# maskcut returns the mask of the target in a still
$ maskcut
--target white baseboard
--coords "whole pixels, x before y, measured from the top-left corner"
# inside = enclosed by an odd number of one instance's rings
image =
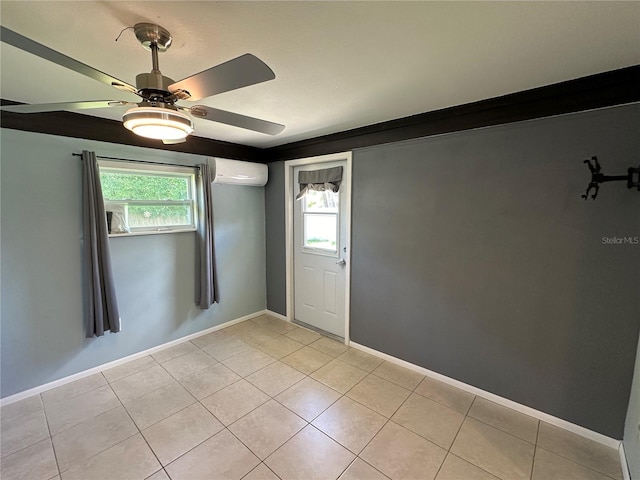
[[[620,460],[622,468],[623,476],[623,480],[632,480],[630,475],[629,466],[627,461],[623,442],[621,442],[620,445],[619,450]]]
[[[269,310],[265,310],[265,313],[269,315],[284,321],[289,321],[286,316],[283,315]]]
[[[46,391],[72,382],[120,365],[135,359],[152,354],[165,349],[210,333],[250,319],[267,313],[275,315],[265,309],[209,328],[180,338],[163,344],[101,365],[27,390],[11,395],[0,400],[0,405],[5,406]]]
[[[624,480],[631,480],[623,444],[621,441],[606,436],[588,429],[491,393],[395,357],[351,341],[350,346],[393,363],[455,387],[550,424],[584,437],[611,448],[618,449],[623,473]],[[7,397],[0,400],[0,405],[5,406],[46,391],[81,379],[139,358],[149,355],[210,333],[256,317],[265,314],[287,321],[286,317],[275,312],[265,309],[209,328],[166,343],[119,359],[24,391]]]
[[[496,403],[537,419],[566,430],[614,449],[619,449],[622,442],[559,418],[486,391],[416,365],[384,353],[354,342],[350,342],[350,346],[365,352],[419,373],[428,377],[435,379]]]

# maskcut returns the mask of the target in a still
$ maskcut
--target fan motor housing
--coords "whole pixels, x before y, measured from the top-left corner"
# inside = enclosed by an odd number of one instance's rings
[[[169,92],[168,86],[176,82],[174,80],[161,74],[160,72],[152,72],[150,73],[141,73],[136,76],[136,86],[138,91],[147,90],[151,90]]]

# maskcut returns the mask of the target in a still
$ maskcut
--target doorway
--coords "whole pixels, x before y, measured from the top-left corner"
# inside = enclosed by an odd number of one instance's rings
[[[287,320],[327,333],[349,342],[350,240],[351,188],[351,152],[284,162],[287,218],[286,224],[287,302]],[[314,182],[315,187],[305,188],[305,181]],[[323,175],[334,175],[329,181],[324,182]],[[340,172],[340,180],[335,182],[335,172]],[[320,180],[304,180],[315,177]]]

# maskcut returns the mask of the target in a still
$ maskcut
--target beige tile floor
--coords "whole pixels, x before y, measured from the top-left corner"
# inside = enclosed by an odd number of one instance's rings
[[[426,479],[449,480],[606,480],[622,478],[617,451],[401,367],[270,316],[261,316],[1,408],[1,479],[114,480],[134,479],[173,480],[236,479],[329,480]]]

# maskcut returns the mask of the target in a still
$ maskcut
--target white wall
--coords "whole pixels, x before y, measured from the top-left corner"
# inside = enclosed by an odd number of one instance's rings
[[[640,480],[640,339],[639,341],[632,387],[629,405],[626,420],[624,434],[624,446],[631,475],[632,480]]]

